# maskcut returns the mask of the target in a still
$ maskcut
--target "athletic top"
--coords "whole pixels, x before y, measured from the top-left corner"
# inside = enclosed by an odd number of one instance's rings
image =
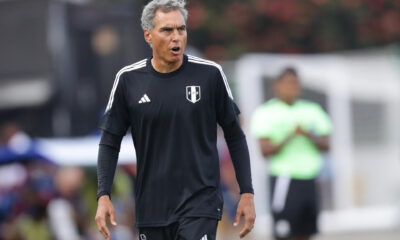
[[[156,226],[165,226],[176,221],[181,217],[200,217],[221,218],[223,201],[220,188],[219,161],[216,145],[217,133],[217,123],[224,127],[236,122],[239,111],[233,100],[226,78],[220,66],[216,63],[195,57],[184,55],[183,63],[177,70],[169,73],[159,73],[151,66],[151,59],[146,59],[123,68],[117,74],[106,111],[100,123],[100,128],[107,132],[120,136],[124,135],[130,126],[137,157],[137,180],[135,186],[136,208],[136,223],[137,227]],[[250,168],[247,161],[245,180],[240,183],[242,192],[252,192]]]
[[[318,104],[304,100],[297,100],[292,106],[280,100],[275,98],[268,101],[257,108],[253,115],[251,123],[251,132],[258,138],[268,138],[274,144],[279,144],[295,131],[297,125],[317,136],[329,135],[331,131],[331,123],[328,116]],[[322,159],[319,150],[309,138],[297,135],[291,140],[277,153],[270,157],[269,171],[271,175],[278,176],[285,175],[297,179],[311,179],[316,177],[322,166]]]

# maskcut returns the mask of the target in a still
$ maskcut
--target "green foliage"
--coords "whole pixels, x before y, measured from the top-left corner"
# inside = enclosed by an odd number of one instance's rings
[[[189,16],[188,24],[189,30],[189,43],[204,52],[206,56],[216,60],[231,58],[235,58],[246,52],[299,53],[311,53],[337,51],[377,46],[391,43],[400,40],[400,2],[388,0],[306,0],[302,1],[290,0],[253,0],[247,1],[225,0],[214,1],[210,0],[188,0]]]

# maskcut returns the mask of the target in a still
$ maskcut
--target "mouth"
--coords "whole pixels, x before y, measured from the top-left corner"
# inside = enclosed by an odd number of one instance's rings
[[[181,49],[180,47],[173,47],[172,49],[171,47],[171,52],[176,55],[177,54],[179,54]]]

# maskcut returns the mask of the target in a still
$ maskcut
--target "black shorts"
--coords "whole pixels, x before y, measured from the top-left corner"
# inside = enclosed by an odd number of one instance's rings
[[[297,236],[310,235],[317,233],[317,218],[319,210],[317,193],[316,188],[316,183],[314,179],[310,180],[302,180],[292,179],[288,177],[276,177],[272,176],[270,179],[271,201],[271,212],[273,216],[273,228],[274,236],[278,239],[283,239]]]
[[[183,219],[179,221],[164,227],[143,227],[139,228],[139,240],[216,240],[216,235],[218,220],[213,218],[193,217],[183,218]]]

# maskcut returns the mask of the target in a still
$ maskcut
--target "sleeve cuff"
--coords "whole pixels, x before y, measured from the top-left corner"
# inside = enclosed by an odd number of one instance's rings
[[[249,193],[254,194],[254,189],[251,187],[247,188],[245,188],[241,189],[240,194]]]
[[[111,201],[111,194],[109,192],[103,191],[97,194],[97,199],[96,200],[98,201],[100,197],[104,195],[108,195]]]

